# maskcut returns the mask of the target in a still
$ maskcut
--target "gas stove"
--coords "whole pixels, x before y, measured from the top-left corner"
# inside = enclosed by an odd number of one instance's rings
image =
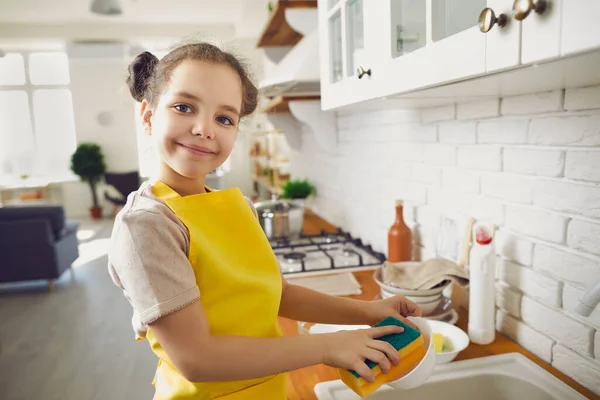
[[[270,243],[278,260],[282,274],[287,276],[298,275],[306,276],[311,275],[329,274],[337,272],[371,270],[380,266],[386,259],[384,254],[373,251],[371,246],[362,244],[361,240],[353,237],[348,233],[339,228],[336,233],[329,233],[323,230],[319,235],[301,235],[296,238],[279,238],[271,239]]]

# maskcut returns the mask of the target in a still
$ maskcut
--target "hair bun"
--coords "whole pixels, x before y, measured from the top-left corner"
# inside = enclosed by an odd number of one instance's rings
[[[155,68],[159,61],[158,58],[148,51],[145,51],[137,56],[130,64],[128,68],[129,75],[126,82],[134,99],[140,102],[144,100],[148,87],[149,81],[153,74]]]

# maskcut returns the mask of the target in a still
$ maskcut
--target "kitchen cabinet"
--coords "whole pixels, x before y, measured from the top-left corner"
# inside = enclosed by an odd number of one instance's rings
[[[368,99],[375,96],[372,70],[367,67],[369,60],[375,60],[382,55],[377,51],[378,43],[377,28],[372,25],[376,22],[381,11],[377,6],[372,5],[370,0],[319,0],[318,5],[321,71],[321,100],[323,109],[328,109],[343,105]]]
[[[600,25],[596,19],[600,12],[600,1],[594,0],[562,0],[563,4],[562,12],[561,37],[561,55],[565,56],[588,50],[594,48],[600,48]]]
[[[531,65],[559,61],[566,56],[589,52],[600,48],[600,25],[593,19],[600,11],[600,1],[576,0],[384,0],[318,0],[320,20],[319,29],[321,48],[321,92],[323,109],[335,108],[377,98],[417,98],[423,90],[481,78],[491,77],[493,73],[513,71]],[[480,91],[470,93],[466,90],[459,90],[449,96],[446,89],[445,94],[447,98],[485,95]],[[556,82],[547,82],[548,90],[559,87],[562,82],[557,73]],[[495,93],[484,93],[491,96],[507,94],[499,88]],[[356,15],[360,16],[360,23],[356,23]]]

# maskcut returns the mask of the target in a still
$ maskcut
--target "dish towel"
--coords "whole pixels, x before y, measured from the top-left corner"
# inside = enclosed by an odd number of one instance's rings
[[[358,295],[362,294],[361,286],[351,271],[346,273],[342,273],[309,277],[295,278],[291,277],[287,279],[288,283],[301,286],[327,294],[337,296]]]
[[[412,263],[408,266],[402,263],[385,262],[382,267],[382,273],[383,283],[400,288],[410,290],[426,290],[431,289],[447,281],[453,281],[462,287],[469,283],[469,274],[467,270],[458,266],[455,262],[441,258],[435,258],[417,264]]]

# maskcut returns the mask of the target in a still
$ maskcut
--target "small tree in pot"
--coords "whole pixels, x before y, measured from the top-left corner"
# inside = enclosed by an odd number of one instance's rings
[[[81,143],[71,158],[71,170],[85,182],[89,184],[91,190],[93,201],[93,207],[90,208],[90,212],[93,219],[101,219],[101,207],[99,206],[97,192],[97,185],[106,172],[106,166],[102,151],[99,145],[92,143]]]
[[[295,203],[305,207],[305,202],[308,197],[316,193],[316,189],[314,185],[309,181],[305,179],[295,179],[293,180],[289,180],[283,185],[281,198],[288,199],[292,200]]]

